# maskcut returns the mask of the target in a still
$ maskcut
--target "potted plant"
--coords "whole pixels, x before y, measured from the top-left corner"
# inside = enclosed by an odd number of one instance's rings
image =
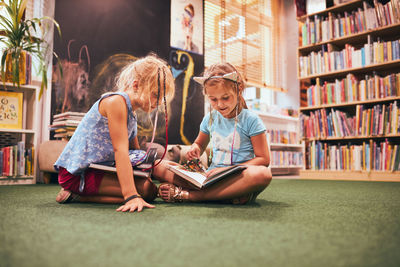
[[[44,38],[46,31],[44,20],[49,21],[55,25],[61,37],[60,28],[58,24],[53,18],[48,17],[24,19],[27,2],[29,0],[0,0],[0,6],[4,10],[0,17],[0,42],[4,46],[0,64],[1,72],[1,77],[5,85],[7,70],[10,74],[11,82],[19,87],[21,83],[20,78],[20,69],[25,63],[25,53],[29,53],[30,55],[38,60],[39,67],[38,71],[42,79],[41,83],[40,96],[45,88],[47,88],[47,72],[49,61],[47,56],[49,45]],[[53,51],[53,55],[58,59],[58,57]]]

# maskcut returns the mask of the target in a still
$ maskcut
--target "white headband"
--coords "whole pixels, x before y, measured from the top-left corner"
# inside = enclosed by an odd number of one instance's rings
[[[218,76],[204,77],[193,77],[193,81],[194,79],[195,81],[203,86],[204,86],[205,82],[211,79],[216,79],[220,78],[224,79],[237,83],[238,77],[238,76],[237,72],[230,72],[232,73],[228,73],[222,76]]]

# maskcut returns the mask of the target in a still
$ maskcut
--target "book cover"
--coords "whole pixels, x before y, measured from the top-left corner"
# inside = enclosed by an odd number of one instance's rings
[[[151,168],[153,164],[156,159],[157,153],[157,148],[150,148],[147,152],[143,150],[129,150],[129,157],[133,168],[133,172],[135,176],[150,177],[150,172],[149,168]],[[91,168],[98,169],[107,171],[116,172],[115,161],[109,161],[105,162],[93,163],[88,166]]]
[[[117,172],[115,165],[115,164],[108,162],[102,162],[98,163],[93,163],[89,165],[89,168],[97,169],[112,172]],[[144,171],[137,169],[134,168],[133,171],[133,175],[136,176],[148,178],[151,174],[150,171]]]
[[[173,172],[195,186],[200,189],[208,186],[228,177],[233,174],[239,173],[248,167],[241,165],[235,165],[228,167],[228,168],[209,177],[206,177],[205,170],[201,169],[194,170],[194,169],[189,170],[189,169],[182,165],[169,165],[168,168]]]
[[[25,150],[25,142],[23,141],[21,141],[17,143],[18,149],[18,175],[21,176],[25,175],[25,156],[24,158]]]

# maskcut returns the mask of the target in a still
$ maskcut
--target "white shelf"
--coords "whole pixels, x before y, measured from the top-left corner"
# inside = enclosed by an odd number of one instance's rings
[[[271,149],[274,148],[303,148],[303,145],[299,144],[290,144],[274,143],[270,143],[269,145]]]
[[[4,83],[0,81],[0,91],[13,92],[19,92],[23,93],[22,114],[22,129],[16,129],[0,128],[0,134],[4,139],[0,140],[2,146],[16,145],[17,142],[21,141],[25,141],[25,148],[33,146],[35,154],[33,156],[33,175],[27,176],[16,176],[9,177],[0,175],[0,185],[32,184],[36,183],[37,157],[38,140],[39,134],[38,134],[41,115],[39,107],[39,95],[40,87],[34,84],[24,85],[14,85],[11,83]]]
[[[271,159],[271,163],[275,163],[282,164],[286,162],[291,162],[293,161],[282,160],[278,160],[281,156],[286,157],[290,157],[295,156],[290,153],[303,153],[304,149],[302,144],[298,144],[299,140],[299,135],[291,136],[290,137],[291,133],[298,133],[299,127],[299,118],[277,114],[267,113],[253,110],[260,118],[263,122],[267,130],[267,139],[268,141]],[[273,176],[278,175],[299,175],[299,170],[304,168],[303,166],[293,165],[271,165],[271,169]],[[290,140],[295,143],[270,143],[271,138],[270,135],[272,131],[280,131],[287,132],[287,137],[285,133],[285,138],[295,138],[295,140]],[[283,141],[280,136],[277,141]],[[274,160],[274,156],[279,158]]]
[[[0,128],[0,132],[8,132],[17,133],[30,134],[34,134],[35,132],[34,130],[24,129],[12,129]]]
[[[266,113],[254,110],[251,110],[255,113],[261,117],[265,117],[269,118],[282,120],[293,121],[297,122],[299,119],[298,117],[284,116],[286,115],[274,114]]]
[[[7,91],[11,91],[16,90],[20,91],[29,90],[35,91],[40,89],[40,87],[32,84],[24,85],[20,85],[20,87],[19,88],[17,84],[13,85],[12,83],[5,83],[6,88],[5,89],[4,84],[1,80],[0,83],[0,90]]]
[[[34,176],[29,176],[11,177],[7,177],[1,176],[0,179],[0,185],[16,185],[27,184],[31,184],[35,182]]]

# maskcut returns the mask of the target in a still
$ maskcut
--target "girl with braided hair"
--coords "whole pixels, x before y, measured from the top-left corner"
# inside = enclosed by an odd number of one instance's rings
[[[153,208],[154,206],[146,202],[154,200],[157,194],[157,189],[150,179],[134,177],[131,163],[129,157],[129,149],[139,149],[137,134],[137,121],[136,110],[141,109],[145,112],[149,113],[158,107],[162,99],[166,110],[166,98],[170,99],[174,93],[174,82],[172,74],[165,61],[152,54],[129,63],[121,72],[117,78],[116,83],[118,90],[114,92],[104,93],[86,114],[80,123],[72,137],[54,165],[59,172],[59,183],[62,188],[55,200],[60,203],[66,203],[74,201],[85,202],[118,203],[122,204],[116,211],[141,211],[144,207]],[[116,173],[89,168],[90,163],[106,162],[104,161],[116,161]]]

